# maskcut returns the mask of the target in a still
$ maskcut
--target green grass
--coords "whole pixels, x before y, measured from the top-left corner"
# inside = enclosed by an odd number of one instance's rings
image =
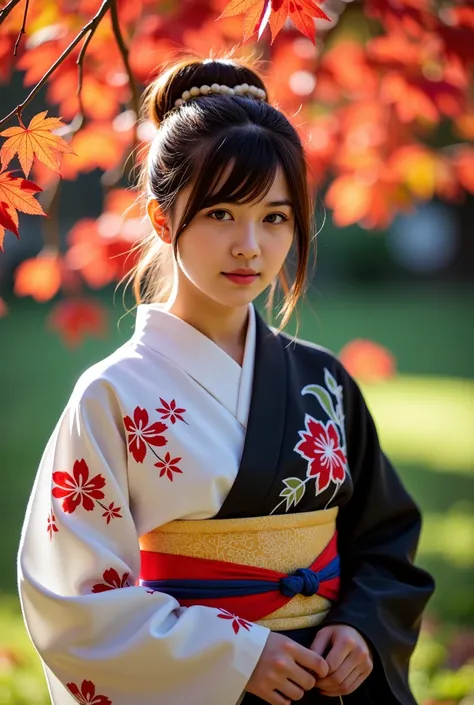
[[[17,602],[10,597],[4,597],[0,605],[0,704],[5,705],[47,705],[50,701],[41,663],[29,640],[20,615]]]
[[[363,388],[368,403],[380,429],[381,442],[389,455],[398,463],[417,463],[431,470],[471,475],[474,470],[474,381],[468,380],[400,375],[391,381]]]
[[[393,352],[398,362],[398,369],[403,373],[474,379],[474,365],[472,359],[472,351],[474,344],[474,328],[472,321],[474,306],[474,288],[466,289],[444,285],[402,285],[395,287],[384,285],[364,290],[350,289],[327,290],[326,286],[318,286],[317,277],[309,305],[303,310],[300,332],[301,337],[317,342],[337,352],[349,341],[358,338],[367,338],[386,346]]]

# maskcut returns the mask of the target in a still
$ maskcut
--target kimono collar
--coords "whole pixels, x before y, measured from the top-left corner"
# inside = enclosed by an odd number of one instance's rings
[[[164,304],[140,304],[137,308],[135,331],[132,339],[145,345],[169,360],[186,373],[213,396],[238,419],[242,425],[246,427],[251,395],[256,341],[255,309],[251,303],[248,308],[249,312],[244,357],[242,367],[213,341],[185,321],[164,310]]]

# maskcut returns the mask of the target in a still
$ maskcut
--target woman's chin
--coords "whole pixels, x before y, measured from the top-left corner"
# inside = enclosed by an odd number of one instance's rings
[[[198,298],[203,296],[213,302],[225,308],[235,308],[245,306],[253,302],[264,290],[267,286],[262,286],[262,282],[259,280],[246,286],[224,282],[224,287],[223,285],[200,287],[195,281],[194,284]]]
[[[256,291],[253,287],[243,291],[236,291],[231,293],[227,292],[224,294],[221,292],[217,293],[211,297],[215,302],[226,308],[235,308],[245,306],[253,302],[257,298],[261,291]]]

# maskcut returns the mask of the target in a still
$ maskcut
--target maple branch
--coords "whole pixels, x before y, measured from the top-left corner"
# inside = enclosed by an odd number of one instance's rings
[[[0,11],[0,24],[4,23],[3,22],[10,13],[14,8],[21,0],[10,0],[10,2],[1,10]]]
[[[21,120],[21,114],[24,108],[29,104],[49,78],[76,46],[91,29],[95,30],[96,26],[98,25],[110,8],[112,0],[103,0],[102,4],[95,16],[85,25],[74,39],[63,52],[60,56],[35,86],[25,100],[15,108],[6,116],[0,122],[0,128],[11,118],[16,114]]]
[[[97,25],[93,26],[95,27],[89,29],[89,34],[81,48],[76,63],[78,67],[78,84],[76,94],[79,98],[81,104],[81,95],[83,79],[83,64],[86,52],[89,44],[94,34]],[[82,111],[82,104],[81,106],[81,113]]]
[[[81,49],[78,57],[76,62],[78,69],[78,79],[76,91],[76,95],[78,99],[79,107],[79,113],[84,121],[84,106],[82,98],[83,76],[83,63],[88,45],[93,35],[93,32],[90,32]]]
[[[139,96],[137,84],[132,72],[129,60],[129,50],[123,38],[119,22],[117,3],[117,0],[111,0],[111,17],[113,30],[119,50],[123,60],[124,65],[129,81],[132,94],[131,103],[137,119],[138,121],[139,111]],[[136,129],[137,121],[135,121],[134,145],[136,142]]]
[[[117,0],[112,0],[111,12],[112,24],[113,30],[129,81],[131,92],[131,98],[130,103],[136,117],[133,128],[132,146],[131,151],[133,152],[138,143],[138,119],[140,107],[140,101],[138,87],[132,72],[129,61],[129,50],[123,38],[119,23],[117,4]],[[102,175],[101,180],[104,189],[108,191],[118,186],[123,176],[130,155],[126,155],[121,161],[121,163],[108,170]]]
[[[15,44],[13,54],[15,57],[17,54],[17,50],[21,40],[22,35],[25,34],[26,23],[27,15],[29,7],[29,0],[26,0],[25,4],[25,8],[23,18],[22,26]]]

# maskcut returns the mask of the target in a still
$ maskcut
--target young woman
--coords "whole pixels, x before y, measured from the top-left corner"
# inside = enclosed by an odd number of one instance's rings
[[[283,325],[303,292],[310,241],[311,208],[302,145],[291,123],[267,101],[265,85],[254,69],[228,60],[188,60],[178,62],[152,84],[145,101],[157,128],[142,181],[153,231],[136,271],[137,319],[133,338],[81,376],[45,450],[28,507],[19,555],[19,586],[28,631],[43,661],[53,705],[222,705],[301,702],[308,705],[339,702],[349,705],[411,705],[415,702],[407,683],[408,661],[416,641],[421,613],[434,587],[430,576],[412,564],[420,529],[420,513],[379,447],[376,430],[358,387],[332,353],[318,346],[292,339],[266,325],[251,303],[280,278],[284,288]],[[290,249],[296,254],[297,272],[291,285],[285,272]],[[162,280],[165,259],[171,264],[170,280]]]

